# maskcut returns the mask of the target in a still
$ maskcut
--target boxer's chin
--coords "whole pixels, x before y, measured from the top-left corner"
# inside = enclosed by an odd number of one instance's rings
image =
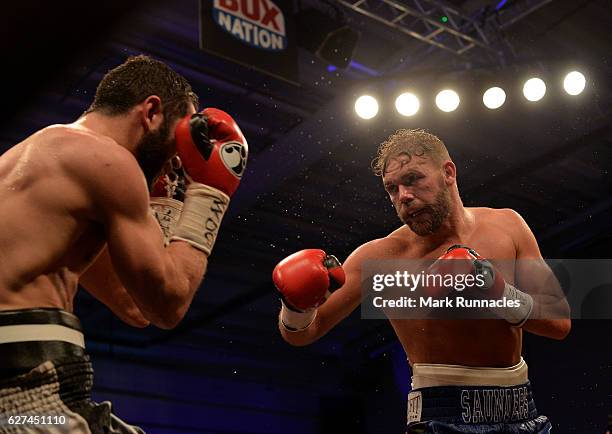
[[[422,221],[417,222],[412,220],[407,220],[403,222],[408,225],[411,230],[416,234],[420,236],[426,236],[434,233],[437,228],[433,225],[430,218]]]
[[[428,236],[438,231],[450,214],[450,191],[446,188],[442,188],[437,194],[434,203],[427,206],[423,212],[415,217],[411,217],[407,215],[400,216],[401,221],[408,226],[413,232],[419,236]]]
[[[136,149],[136,158],[140,167],[144,174],[148,186],[151,187],[154,181],[160,174],[165,164],[171,156],[172,152],[172,142],[168,140],[168,134],[164,127],[158,130],[145,133],[138,145]]]
[[[420,236],[426,236],[431,234],[435,232],[439,229],[442,224],[443,220],[441,222],[439,216],[432,215],[432,211],[428,210],[415,217],[409,217],[402,219],[403,223],[407,225],[414,233]]]

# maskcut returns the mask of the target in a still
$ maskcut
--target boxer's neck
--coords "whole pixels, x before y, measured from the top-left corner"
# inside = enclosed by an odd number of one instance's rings
[[[120,145],[135,154],[137,146],[144,134],[144,129],[138,118],[129,114],[123,115],[110,116],[97,112],[91,112],[78,119],[75,124],[112,139]]]

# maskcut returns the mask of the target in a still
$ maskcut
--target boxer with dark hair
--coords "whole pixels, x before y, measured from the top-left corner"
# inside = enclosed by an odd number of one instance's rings
[[[0,156],[0,211],[3,216],[0,239],[3,250],[0,268],[0,432],[102,434],[143,432],[112,416],[110,403],[96,404],[91,401],[92,370],[78,319],[71,313],[78,282],[125,322],[141,328],[151,323],[162,328],[174,328],[186,313],[205,272],[221,220],[244,169],[249,146],[236,123],[227,113],[211,107],[195,114],[198,100],[185,79],[163,63],[145,56],[135,56],[105,75],[99,86],[92,106],[73,124],[47,126]]]
[[[367,293],[361,289],[363,265],[367,261],[396,259],[433,261],[427,272],[462,270],[464,274],[489,276],[480,289],[493,299],[510,301],[513,307],[494,308],[485,319],[411,318],[389,318],[412,368],[412,390],[408,398],[408,432],[445,433],[548,433],[551,425],[547,418],[537,414],[527,375],[527,367],[521,356],[523,330],[555,339],[563,339],[570,331],[569,310],[551,271],[542,258],[535,238],[525,221],[514,210],[464,207],[457,186],[457,170],[443,142],[437,137],[423,130],[399,130],[380,145],[378,155],[372,164],[375,174],[382,177],[383,185],[403,225],[385,237],[368,242],[356,249],[342,266],[337,259],[321,250],[311,249],[297,252],[281,261],[273,271],[273,278],[282,298],[279,326],[283,338],[292,345],[307,345],[322,337],[360,304]],[[439,289],[424,285],[419,289],[433,298],[444,296]],[[499,270],[488,259],[501,261]],[[543,288],[542,282],[551,282],[551,288]]]
[[[141,55],[129,58],[125,63],[108,72],[102,79],[97,88],[93,102],[84,115],[96,113],[111,117],[123,115],[150,96],[155,95],[162,101],[161,112],[163,117],[160,127],[153,131],[147,131],[140,139],[134,153],[149,185],[150,185],[164,163],[169,160],[172,149],[167,143],[170,136],[171,123],[185,116],[192,106],[198,108],[198,99],[185,79],[163,63],[149,57]]]

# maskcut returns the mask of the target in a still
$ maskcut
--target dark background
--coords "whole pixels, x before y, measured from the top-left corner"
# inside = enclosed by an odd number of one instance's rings
[[[449,4],[468,16],[485,18],[493,50],[476,47],[461,56],[427,44],[339,5],[350,25],[362,33],[351,68],[332,71],[325,62],[302,48],[299,54],[300,83],[297,87],[199,51],[197,0],[158,1],[48,2],[25,0],[6,4],[1,15],[2,91],[0,142],[4,151],[47,124],[73,122],[90,103],[97,83],[105,72],[133,54],[144,53],[163,60],[189,79],[204,106],[217,106],[234,115],[250,143],[251,155],[247,172],[225,220],[210,263],[208,275],[184,323],[173,332],[125,327],[88,294],[80,294],[76,303],[96,369],[95,398],[112,400],[118,415],[152,433],[399,433],[403,430],[410,373],[403,352],[386,321],[360,320],[358,311],[314,345],[295,349],[282,341],[276,327],[279,305],[269,275],[277,260],[298,249],[320,246],[342,258],[363,242],[386,234],[399,225],[379,182],[367,169],[379,142],[400,127],[424,127],[443,138],[458,166],[460,189],[466,206],[514,207],[531,225],[546,258],[608,258],[612,231],[612,187],[610,169],[612,152],[611,83],[612,3],[606,0],[510,1],[503,6],[509,12],[541,3],[540,7],[510,25],[492,12],[500,2],[484,0],[452,0]],[[552,419],[555,433],[603,433],[612,407],[612,320],[575,320],[569,338],[559,342],[525,334],[524,348],[539,410]],[[422,111],[413,118],[400,118],[392,107],[395,93],[409,85],[421,91]],[[431,107],[434,93],[445,83],[454,84],[464,97],[456,113],[444,114]],[[381,113],[371,121],[357,120],[352,107],[354,98],[367,89],[380,97]],[[542,102],[528,105],[520,96],[521,82],[532,72],[547,79],[548,93]],[[509,97],[505,107],[494,112],[480,107],[480,93],[492,80],[505,85]],[[587,90],[578,97],[567,97],[560,88],[561,77],[574,67],[587,75]],[[312,0],[301,2],[333,16],[334,7]]]

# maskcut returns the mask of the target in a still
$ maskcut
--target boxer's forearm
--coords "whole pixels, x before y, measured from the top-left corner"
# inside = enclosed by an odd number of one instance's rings
[[[171,242],[167,247],[163,247],[161,231],[154,217],[147,212],[145,222],[139,222],[129,218],[115,219],[109,231],[108,251],[112,265],[119,279],[144,316],[157,326],[165,329],[175,327],[184,316],[201,281],[207,265],[207,255],[186,242],[180,241]]]
[[[150,291],[148,298],[139,297],[140,301],[139,306],[147,318],[157,326],[161,328],[174,328],[182,319],[185,315],[202,280],[207,267],[207,256],[201,251],[182,241],[176,241],[169,244],[166,248],[166,260],[164,274],[164,281],[160,283],[159,287]],[[142,305],[145,298],[148,302],[146,307]]]
[[[571,327],[571,323],[570,319],[530,319],[522,327],[524,330],[537,335],[553,339],[562,340],[569,334]]]
[[[564,295],[555,293],[544,293],[542,294],[532,294],[532,296],[534,303],[533,313],[531,317],[535,319],[570,319],[570,307]]]

